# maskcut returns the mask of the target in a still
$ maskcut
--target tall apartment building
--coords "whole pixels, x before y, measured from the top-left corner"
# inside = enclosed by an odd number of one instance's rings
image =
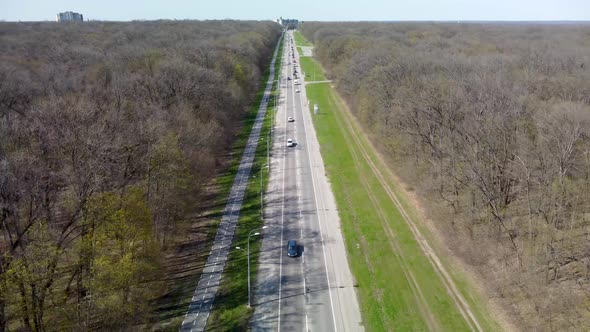
[[[282,25],[287,29],[297,29],[300,22],[296,19],[283,19],[281,16],[278,20],[277,18],[277,22]]]
[[[82,22],[83,20],[83,15],[75,12],[67,11],[68,12],[58,13],[56,16],[56,20],[57,22],[74,21],[78,21]]]

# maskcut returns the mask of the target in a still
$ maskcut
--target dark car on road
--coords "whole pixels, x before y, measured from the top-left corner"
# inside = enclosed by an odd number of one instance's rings
[[[298,255],[298,249],[297,242],[294,240],[289,240],[288,243],[288,250],[287,255],[290,257],[297,257]]]

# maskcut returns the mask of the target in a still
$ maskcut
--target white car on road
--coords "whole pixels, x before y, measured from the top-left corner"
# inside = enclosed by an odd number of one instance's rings
[[[292,139],[288,139],[287,142],[287,147],[293,147],[294,145],[294,143]]]
[[[288,117],[288,122],[294,122],[295,121],[293,117]]]

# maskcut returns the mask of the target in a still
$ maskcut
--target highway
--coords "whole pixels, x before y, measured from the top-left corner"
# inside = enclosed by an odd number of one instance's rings
[[[296,47],[291,48],[292,32],[285,35],[283,62],[281,66],[281,94],[274,132],[269,184],[265,198],[265,225],[270,226],[265,230],[259,261],[258,277],[254,284],[254,313],[250,327],[255,331],[364,331],[352,276],[348,264],[335,200],[326,176],[305,94],[304,82],[301,74],[297,75],[300,85],[295,85],[294,70],[301,72]],[[299,245],[299,257],[287,257],[287,240],[295,239]],[[286,147],[288,137],[297,144],[293,147]],[[293,117],[296,121],[288,123],[288,117]],[[292,55],[295,51],[296,67]]]

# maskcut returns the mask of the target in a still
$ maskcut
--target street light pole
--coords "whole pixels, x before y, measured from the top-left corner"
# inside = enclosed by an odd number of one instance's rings
[[[269,226],[263,226],[262,228],[256,229],[250,231],[248,236],[247,253],[247,260],[248,260],[247,264],[247,268],[248,278],[247,277],[248,283],[248,307],[251,307],[251,291],[250,270],[250,240],[251,236],[259,235],[261,233],[256,231],[258,231],[262,229],[265,229]],[[235,249],[242,250],[239,246]]]
[[[273,114],[274,116],[272,124],[274,127],[276,119],[277,115],[277,107],[278,99],[277,101],[277,96],[275,93],[275,108]],[[281,80],[279,80],[279,85],[278,83],[279,89],[279,97],[281,93],[281,83],[282,77],[281,75]]]
[[[260,174],[260,193],[261,209],[260,213],[261,217],[261,219],[264,219],[263,208],[264,210],[263,197],[263,171],[261,167]]]

